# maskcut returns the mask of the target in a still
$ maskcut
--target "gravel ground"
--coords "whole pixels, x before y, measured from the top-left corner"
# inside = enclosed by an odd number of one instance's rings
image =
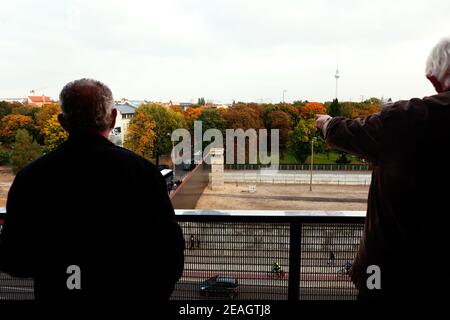
[[[14,178],[12,171],[9,167],[6,167],[0,166],[0,208],[6,207],[6,203],[7,195],[11,185]]]
[[[309,185],[254,184],[256,187],[256,192],[249,192],[249,183],[226,183],[224,189],[219,191],[213,191],[209,188],[205,189],[196,206],[197,209],[248,210],[347,210],[366,210],[369,186],[338,185],[313,185],[313,191],[309,191]]]

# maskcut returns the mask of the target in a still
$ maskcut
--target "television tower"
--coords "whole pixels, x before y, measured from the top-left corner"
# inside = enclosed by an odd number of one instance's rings
[[[335,96],[335,99],[338,99],[338,81],[340,77],[338,66],[338,60],[337,64],[335,76],[334,76],[336,80]]]

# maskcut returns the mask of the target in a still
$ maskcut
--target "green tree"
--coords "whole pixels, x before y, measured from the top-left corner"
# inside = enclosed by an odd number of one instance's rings
[[[0,142],[0,165],[6,165],[10,163],[10,150],[7,150],[9,149],[3,147]]]
[[[346,118],[351,118],[352,116],[353,109],[358,105],[358,103],[352,102],[341,102],[343,103],[339,103],[340,108],[338,109],[340,110],[339,115]]]
[[[308,100],[302,101],[303,100],[299,100],[297,101],[293,101],[292,105],[296,107],[304,106],[307,102],[308,104]]]
[[[5,101],[0,101],[0,119],[7,115],[9,115],[12,111],[12,105],[9,103]]]
[[[15,141],[12,147],[11,156],[11,165],[14,173],[16,173],[23,168],[29,163],[42,155],[42,148],[37,142],[33,140],[32,136],[24,129],[18,129],[15,137]]]
[[[202,126],[203,132],[209,129],[216,129],[220,130],[223,134],[225,132],[226,124],[225,120],[222,115],[221,112],[216,109],[204,109],[202,113],[200,115],[197,120],[202,122]]]
[[[340,116],[341,116],[341,110],[340,105],[338,101],[338,99],[334,99],[332,103],[329,105],[328,110],[328,114],[333,117]]]
[[[318,138],[318,134],[313,119],[309,119],[300,121],[294,129],[289,135],[288,148],[293,156],[297,159],[296,160],[303,164],[311,153],[311,142],[314,137]],[[319,147],[319,138],[314,143],[314,148]]]
[[[35,119],[36,115],[41,109],[41,107],[32,106],[24,105],[14,106],[11,113],[14,114],[18,114],[26,116],[30,116],[31,118]]]
[[[336,160],[334,161],[338,164],[350,164],[351,162],[351,160],[347,158],[347,154],[344,152],[340,151],[340,157]]]
[[[202,113],[200,115],[197,120],[202,122],[202,135],[206,130],[211,129],[216,129],[223,133],[221,134],[225,137],[226,122],[223,116],[222,112],[216,109],[203,109]],[[203,149],[211,143],[207,141],[203,141],[205,142],[202,142],[202,147]]]
[[[205,106],[206,104],[205,98],[201,97],[203,98],[198,98],[198,103],[196,103],[200,106]]]

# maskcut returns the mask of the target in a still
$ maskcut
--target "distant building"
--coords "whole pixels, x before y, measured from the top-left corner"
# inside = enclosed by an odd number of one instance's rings
[[[54,102],[50,97],[44,95],[40,96],[28,96],[25,103],[31,106],[36,106],[41,107],[42,105]]]
[[[226,109],[230,106],[226,104],[216,104],[210,103],[203,106],[203,108],[208,109],[218,109],[223,108],[221,109]]]
[[[179,105],[182,110],[185,111],[190,107],[194,104],[193,103],[187,102],[180,102]]]
[[[22,104],[28,99],[26,98],[0,98],[0,101],[4,101],[10,103],[18,103]]]
[[[123,145],[123,142],[128,129],[129,123],[131,119],[134,115],[137,108],[142,104],[147,102],[144,100],[131,100],[123,99],[120,101],[115,103],[115,107],[117,110],[116,124],[114,129],[111,131],[112,140],[115,144],[119,145]]]

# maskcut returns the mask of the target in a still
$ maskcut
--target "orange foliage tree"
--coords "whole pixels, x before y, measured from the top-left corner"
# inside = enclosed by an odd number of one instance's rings
[[[153,158],[156,137],[155,130],[156,125],[151,116],[144,111],[138,109],[130,122],[127,133],[125,137],[124,146],[134,152],[150,160]]]
[[[354,107],[352,110],[352,118],[364,118],[372,114],[379,112],[381,109],[380,105],[378,104],[371,104],[367,105],[359,105],[358,107]]]
[[[8,145],[14,141],[17,130],[21,129],[25,129],[29,131],[33,130],[33,122],[32,117],[19,114],[9,114],[2,118],[0,122],[0,140]]]
[[[190,107],[186,111],[185,110],[183,114],[186,121],[187,128],[192,134],[193,132],[194,121],[198,120],[198,119],[201,115],[204,109],[203,109],[199,107]]]
[[[44,136],[44,142],[47,150],[51,151],[57,147],[68,139],[68,134],[62,127],[57,118],[58,114],[53,114],[47,121],[43,129],[42,128],[42,133]]]
[[[326,114],[327,111],[325,106],[321,103],[317,102],[307,102],[302,106],[298,106],[300,115],[303,119],[309,119],[313,118],[317,114]]]
[[[284,158],[285,151],[289,136],[289,132],[292,130],[293,124],[292,120],[288,113],[280,110],[272,111],[268,116],[270,124],[270,129],[279,129],[279,140],[280,154],[281,158]]]

